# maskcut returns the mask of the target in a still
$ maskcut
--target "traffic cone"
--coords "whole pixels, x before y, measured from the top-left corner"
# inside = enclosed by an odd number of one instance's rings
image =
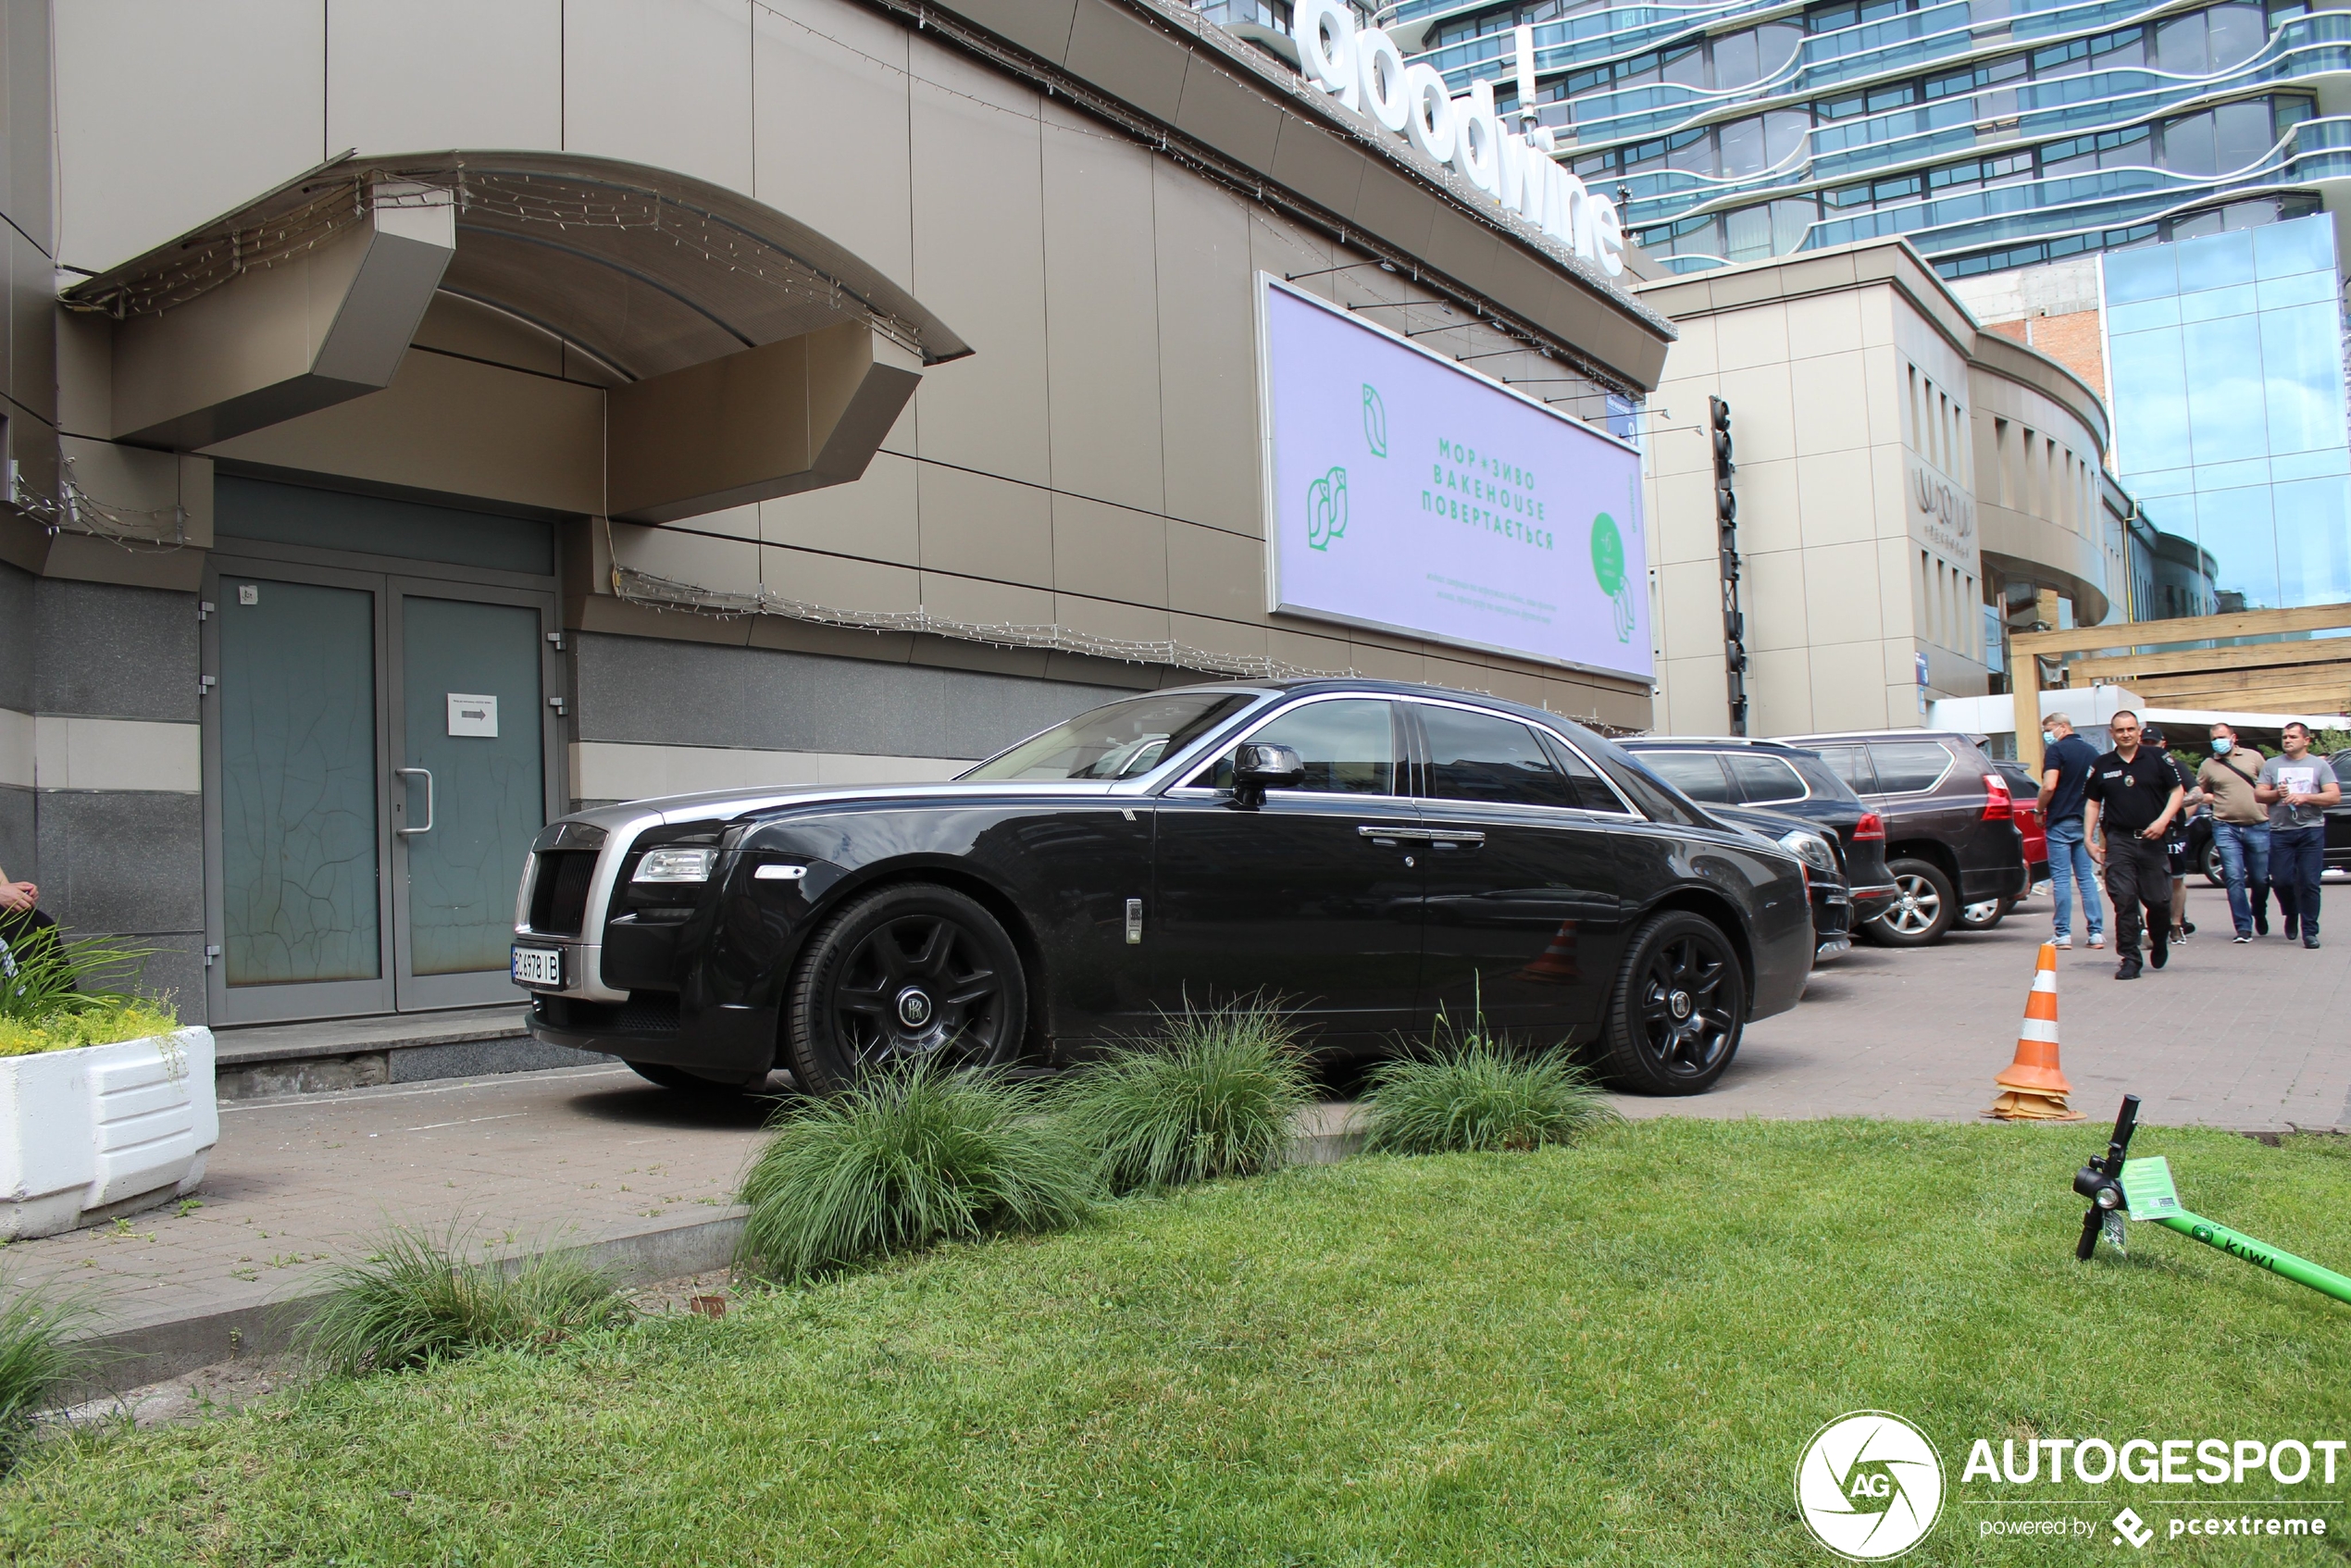
[[[1984,1114],[2000,1119],[2082,1120],[2083,1114],[2070,1109],[2064,1098],[2072,1091],[2059,1066],[2056,949],[2053,942],[2041,944],[2034,980],[2026,1004],[2014,1060],[1995,1080],[2003,1091]]]
[[[1571,919],[1563,922],[1542,955],[1512,977],[1521,981],[1547,984],[1576,983],[1580,977],[1575,959],[1577,939],[1575,920]]]

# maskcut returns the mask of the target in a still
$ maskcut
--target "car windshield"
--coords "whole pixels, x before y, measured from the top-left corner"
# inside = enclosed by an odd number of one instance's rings
[[[1144,773],[1250,703],[1253,694],[1235,692],[1192,692],[1140,697],[1097,707],[1018,744],[961,776],[971,780],[1118,779]]]

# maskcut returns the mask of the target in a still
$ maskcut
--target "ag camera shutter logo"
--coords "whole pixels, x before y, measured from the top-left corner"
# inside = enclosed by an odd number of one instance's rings
[[[1823,1425],[1808,1443],[1796,1469],[1796,1501],[1810,1529],[1826,1549],[1852,1561],[1872,1562],[1892,1559],[1908,1551],[1928,1534],[1939,1515],[1944,1488],[1943,1465],[1931,1441],[1913,1424],[1886,1412],[1864,1411],[1847,1413]]]

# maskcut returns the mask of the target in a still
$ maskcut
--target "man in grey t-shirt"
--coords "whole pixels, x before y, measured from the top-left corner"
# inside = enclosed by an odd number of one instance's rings
[[[2281,740],[2284,754],[2265,760],[2255,787],[2256,799],[2269,808],[2271,848],[2270,868],[2272,887],[2279,896],[2288,940],[2299,933],[2306,949],[2319,948],[2320,891],[2324,865],[2324,813],[2341,801],[2341,787],[2329,760],[2309,751],[2310,731],[2299,722],[2285,725]]]

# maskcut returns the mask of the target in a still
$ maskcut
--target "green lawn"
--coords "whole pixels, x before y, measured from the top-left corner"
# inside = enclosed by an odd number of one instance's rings
[[[2076,1265],[2071,1171],[2103,1143],[2105,1129],[1666,1121],[1605,1129],[1581,1148],[1532,1154],[1369,1159],[1119,1204],[1077,1234],[964,1248],[739,1305],[724,1322],[672,1321],[576,1342],[541,1359],[499,1355],[429,1373],[321,1385],[194,1430],[53,1443],[0,1488],[0,1559],[69,1562],[800,1563],[1829,1563],[1795,1512],[1790,1476],[1803,1443],[1826,1418],[1868,1406],[1906,1414],[1939,1443],[1950,1490],[1941,1524],[1908,1562],[2114,1561],[2103,1522],[2127,1500],[2158,1524],[2178,1488],[2007,1489],[2106,1500],[2088,1542],[1982,1540],[1985,1485],[1959,1483],[1972,1437],[2351,1437],[2351,1310],[2151,1226],[2133,1227],[2131,1257]],[[2303,1139],[2275,1150],[2228,1135],[2147,1128],[2137,1151],[2170,1155],[2190,1206],[2324,1263],[2351,1267],[2351,1141]],[[2209,1562],[2343,1562],[2351,1507],[2334,1506],[2324,1543],[2159,1542],[2148,1555]],[[2350,1464],[2336,1484],[2285,1491],[2351,1499]],[[2266,1477],[2216,1497],[2279,1497]]]

